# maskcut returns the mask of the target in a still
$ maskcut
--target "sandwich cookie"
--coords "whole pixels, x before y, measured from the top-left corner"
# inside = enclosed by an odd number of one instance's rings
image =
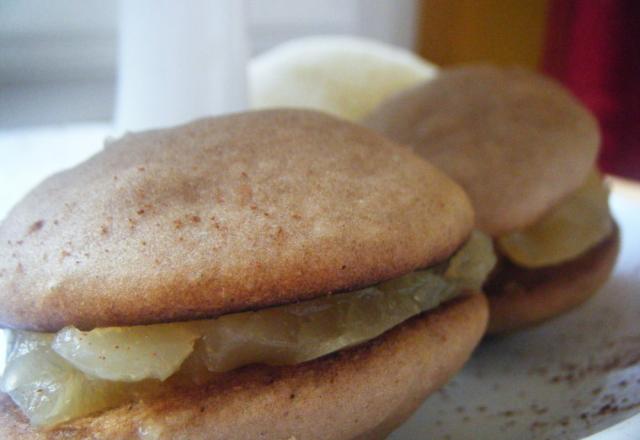
[[[549,78],[521,69],[484,66],[469,66],[440,71],[438,78],[391,97],[367,118],[365,124],[398,142],[411,146],[415,152],[433,163],[464,187],[475,207],[477,227],[493,237],[500,261],[485,288],[491,307],[490,333],[513,330],[538,323],[575,307],[593,294],[610,275],[618,250],[618,233],[608,207],[608,190],[595,166],[600,140],[596,120],[567,90]]]
[[[461,187],[414,153],[369,130],[317,112],[294,110],[274,110],[203,119],[180,127],[130,134],[106,144],[104,151],[72,169],[50,177],[28,194],[0,225],[0,322],[11,339],[1,385],[0,438],[313,438],[334,439],[383,437],[408,417],[427,395],[446,382],[464,364],[486,329],[488,307],[478,288],[493,265],[490,239],[473,231],[473,210]]]

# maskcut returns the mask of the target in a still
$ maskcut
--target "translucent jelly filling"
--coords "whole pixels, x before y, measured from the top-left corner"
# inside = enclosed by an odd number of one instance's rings
[[[536,223],[524,229],[500,236],[496,240],[499,250],[514,263],[522,267],[533,268],[555,265],[574,259],[609,236],[613,229],[613,223],[610,216],[608,204],[609,192],[600,174],[594,171],[582,186],[565,200],[553,208]]]
[[[162,382],[171,377],[187,378],[190,383],[199,383],[198,372],[214,373],[227,371],[243,365],[258,363],[277,365],[301,363],[371,339],[413,316],[435,307],[459,294],[465,288],[478,290],[495,263],[491,239],[475,231],[465,245],[445,263],[357,291],[327,296],[308,301],[254,311],[231,314],[208,320],[139,326],[99,328],[83,332],[73,327],[67,327],[54,334],[4,330],[9,333],[9,349],[0,385],[35,425],[51,425],[116,406],[161,386]]]

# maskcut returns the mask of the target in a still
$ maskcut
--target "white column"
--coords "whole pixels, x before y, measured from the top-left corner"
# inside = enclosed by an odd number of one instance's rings
[[[115,123],[117,131],[127,131],[180,124],[196,118],[242,110],[246,108],[246,74],[247,44],[243,0],[120,0],[120,11],[118,83],[116,100]]]

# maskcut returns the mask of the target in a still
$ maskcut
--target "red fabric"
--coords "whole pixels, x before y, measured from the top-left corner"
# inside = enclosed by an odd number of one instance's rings
[[[603,135],[603,148],[598,162],[604,171],[640,180],[640,1],[632,0],[551,0],[550,5],[543,68],[547,73],[563,82],[598,117]]]

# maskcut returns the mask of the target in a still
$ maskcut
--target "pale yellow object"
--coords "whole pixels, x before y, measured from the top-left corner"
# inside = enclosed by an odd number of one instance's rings
[[[508,258],[518,265],[531,268],[543,267],[561,263],[574,259],[610,235],[613,227],[608,205],[608,198],[609,192],[601,177],[597,172],[593,172],[588,178],[584,185],[562,202],[553,208],[539,221],[525,229],[506,234],[498,238],[497,242],[500,249]]]
[[[497,258],[494,251],[492,239],[484,233],[478,230],[474,230],[462,249],[451,258],[443,277],[447,279],[469,288],[480,291],[489,274],[497,262]]]
[[[350,120],[359,121],[389,96],[434,77],[437,71],[435,66],[407,50],[371,40],[345,36],[319,36],[298,39],[283,44],[252,59],[249,68],[249,94],[250,106],[257,109],[275,107],[300,107],[316,109]]]
[[[172,324],[158,324],[145,326],[97,328],[86,333],[73,327],[67,327],[58,332],[52,344],[52,349],[79,370],[97,378],[116,381],[134,382],[149,378],[164,380],[174,373],[193,350],[194,341],[201,335],[189,327]]]
[[[54,335],[29,332],[12,332],[12,349],[7,361],[7,366],[0,382],[0,390],[9,394],[14,401],[35,425],[47,425],[54,424],[116,405],[125,397],[123,387],[120,383],[94,379],[82,373],[53,351],[50,346]]]

